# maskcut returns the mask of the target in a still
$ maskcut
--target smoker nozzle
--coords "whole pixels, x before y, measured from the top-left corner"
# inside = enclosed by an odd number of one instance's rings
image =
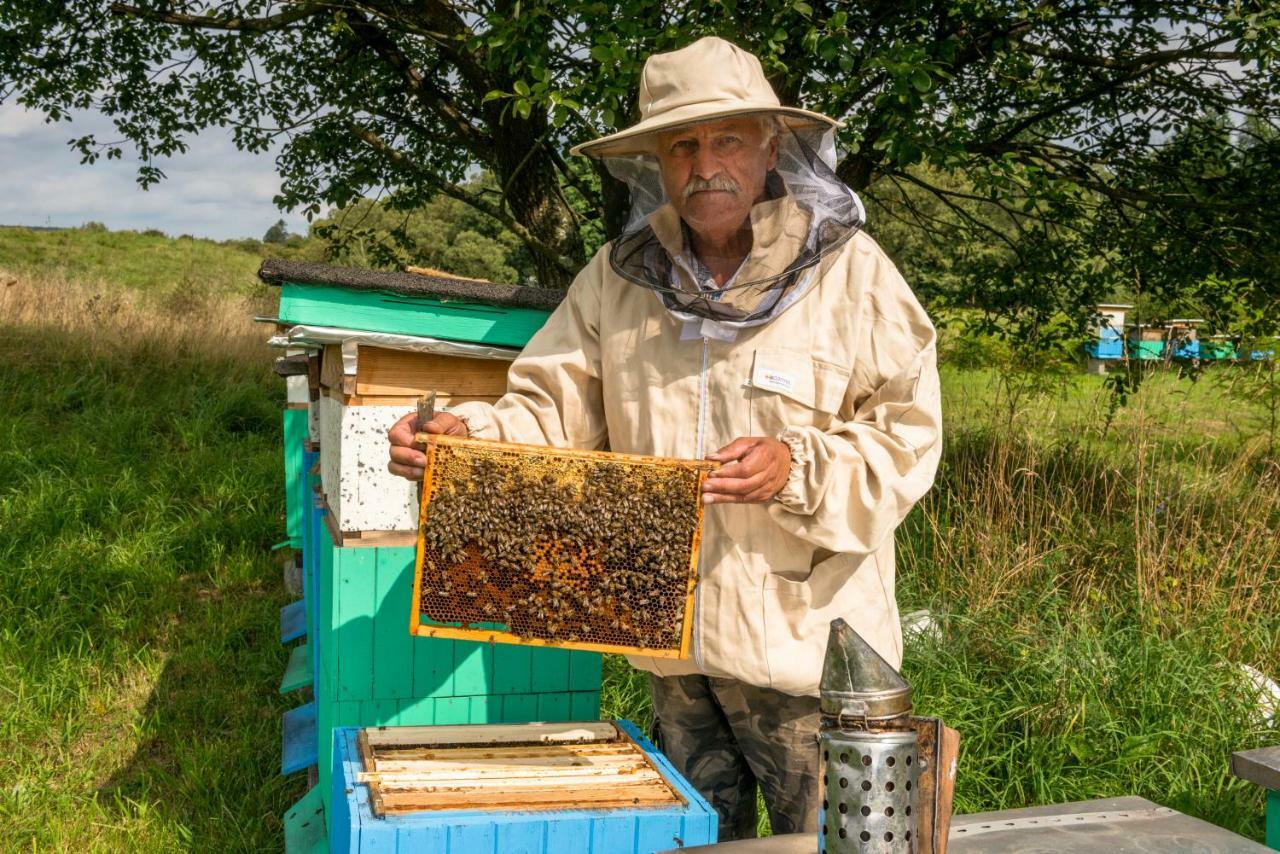
[[[861,725],[882,724],[887,720],[909,715],[912,709],[911,688],[908,682],[841,618],[836,618],[831,624],[820,685],[820,710],[824,717],[835,721],[837,725]]]

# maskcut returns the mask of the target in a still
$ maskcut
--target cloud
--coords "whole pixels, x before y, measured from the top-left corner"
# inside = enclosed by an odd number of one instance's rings
[[[138,161],[126,159],[81,165],[79,154],[67,146],[68,139],[92,133],[105,140],[117,137],[108,117],[92,112],[76,115],[72,122],[46,123],[42,115],[9,102],[0,109],[0,224],[70,226],[98,220],[113,230],[159,228],[167,233],[216,238],[260,237],[275,220],[283,218],[292,232],[306,233],[306,217],[277,210],[271,200],[281,185],[274,171],[275,151],[256,155],[237,151],[228,132],[213,128],[191,139],[188,152],[158,164],[168,178],[145,192],[136,184]]]

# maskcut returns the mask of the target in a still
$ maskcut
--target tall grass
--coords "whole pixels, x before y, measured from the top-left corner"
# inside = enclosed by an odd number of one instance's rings
[[[1263,704],[1240,664],[1280,677],[1280,469],[1255,440],[1233,442],[1229,456],[1212,436],[1187,437],[1197,426],[1171,418],[1168,390],[1155,389],[1125,414],[1119,441],[1094,428],[1086,405],[1079,418],[1051,430],[991,428],[972,423],[952,429],[937,484],[899,531],[900,600],[905,608],[931,608],[938,630],[909,641],[904,669],[914,681],[920,705],[947,718],[963,735],[956,809],[968,811],[1128,794],[1141,795],[1254,837],[1261,837],[1261,792],[1226,773],[1230,751],[1277,742],[1280,731],[1258,711]]]
[[[0,268],[0,540],[0,847],[244,851],[280,846],[280,816],[302,789],[302,780],[279,778],[279,678],[286,654],[276,641],[277,608],[286,598],[268,549],[284,532],[279,425],[282,385],[270,375],[264,330],[247,319],[273,307],[224,289],[171,286],[129,290],[104,282]],[[963,734],[957,809],[969,811],[1135,793],[1259,838],[1261,793],[1226,774],[1229,751],[1280,740],[1239,673],[1243,663],[1280,678],[1280,473],[1213,385],[1152,381],[1107,431],[1099,427],[1105,402],[1092,378],[1064,385],[1056,398],[1035,400],[1011,426],[992,427],[990,386],[981,371],[944,372],[948,438],[938,483],[898,532],[902,610],[929,608],[936,628],[908,640],[905,665],[922,712],[941,714]],[[648,723],[647,678],[610,656],[605,668],[604,713]]]
[[[0,849],[251,850],[279,847],[282,817],[300,783],[278,777],[279,715],[285,703],[274,692],[285,658],[273,628],[284,597],[269,549],[283,529],[279,435],[280,393],[250,305],[241,297],[140,293],[9,273],[0,289],[0,523]]]

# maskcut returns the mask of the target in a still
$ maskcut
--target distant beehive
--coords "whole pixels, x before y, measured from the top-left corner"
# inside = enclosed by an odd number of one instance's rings
[[[702,514],[701,484],[712,463],[508,444],[432,436],[428,445],[419,534],[412,630],[420,635],[558,646],[679,658],[688,656]]]

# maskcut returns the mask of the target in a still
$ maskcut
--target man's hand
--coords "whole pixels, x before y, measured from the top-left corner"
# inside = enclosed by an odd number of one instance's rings
[[[418,482],[422,481],[426,463],[425,447],[414,441],[417,413],[409,413],[396,422],[387,434],[390,444],[390,460],[388,468],[391,473]],[[448,413],[441,412],[434,415],[433,419],[425,424],[421,432],[462,437],[468,437],[467,427],[460,419]]]
[[[741,437],[714,453],[707,455],[707,459],[723,464],[719,468],[709,473],[704,482],[702,499],[704,504],[725,503],[756,503],[768,501],[776,495],[787,482],[791,466],[790,448],[781,441],[766,437]]]

